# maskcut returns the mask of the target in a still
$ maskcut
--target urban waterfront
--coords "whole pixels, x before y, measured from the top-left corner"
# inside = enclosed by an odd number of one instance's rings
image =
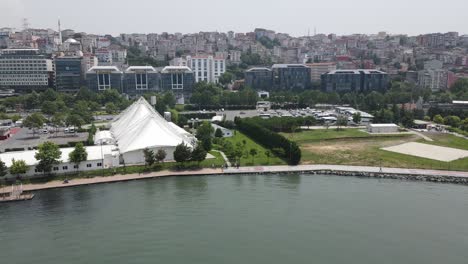
[[[468,187],[458,185],[349,177],[306,175],[244,175],[240,176],[215,176],[175,177],[43,191],[36,192],[36,198],[30,202],[0,204],[0,256],[12,263],[254,263],[465,263],[468,256]]]

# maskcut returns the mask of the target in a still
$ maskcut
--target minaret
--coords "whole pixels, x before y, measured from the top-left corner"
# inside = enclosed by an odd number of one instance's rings
[[[62,35],[61,28],[60,17],[58,20],[58,24],[59,40],[59,45],[62,45]]]

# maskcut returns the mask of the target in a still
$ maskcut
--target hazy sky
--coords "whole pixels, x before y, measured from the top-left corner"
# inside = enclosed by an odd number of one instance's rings
[[[61,17],[62,29],[69,28],[79,31],[98,34],[109,33],[115,35],[122,33],[146,33],[175,32],[190,33],[202,31],[226,31],[246,32],[251,31],[256,27],[263,27],[295,36],[306,35],[309,28],[312,35],[316,26],[318,33],[335,33],[339,34],[362,33],[376,33],[381,30],[391,33],[405,33],[414,35],[422,33],[455,31],[468,34],[468,0],[319,0],[177,0],[80,0],[76,1],[62,0],[0,0],[0,27],[14,27],[21,28],[22,18],[27,18],[33,28],[57,28],[57,17]]]

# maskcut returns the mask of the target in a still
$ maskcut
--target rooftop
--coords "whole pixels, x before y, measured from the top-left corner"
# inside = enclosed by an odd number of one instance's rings
[[[398,127],[398,125],[391,123],[388,123],[384,124],[369,124],[370,127]]]
[[[38,162],[34,157],[37,151],[38,150],[26,150],[28,151],[9,152],[1,153],[0,158],[9,168],[12,164],[12,159],[19,160],[24,160],[28,166],[32,166],[38,164]],[[112,145],[103,145],[101,153],[101,146],[89,146],[85,148],[88,154],[87,161],[95,160],[103,159],[103,155],[115,154],[116,146]],[[61,152],[62,152],[60,160],[63,162],[68,162],[69,158],[69,153],[75,149],[73,148],[60,148]]]
[[[249,69],[248,68],[247,72],[260,71],[271,71],[271,69],[264,67],[254,67]]]
[[[126,69],[126,72],[143,71],[151,71],[155,72],[156,71],[154,67],[150,66],[131,66]]]
[[[334,70],[327,73],[328,74],[362,74],[360,73],[369,74],[387,74],[384,72],[379,70],[373,69],[355,69],[353,70]]]
[[[274,68],[285,68],[296,67],[307,68],[307,66],[303,64],[275,64],[271,67]]]
[[[119,73],[121,73],[121,71],[115,66],[95,66],[91,67],[88,71],[88,72],[105,71],[111,71]]]
[[[190,72],[188,73],[192,72],[190,68],[186,66],[167,66],[163,68],[161,72],[163,73],[167,73],[176,71]]]

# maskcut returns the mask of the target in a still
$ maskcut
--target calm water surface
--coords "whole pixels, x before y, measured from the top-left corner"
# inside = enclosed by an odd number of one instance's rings
[[[0,263],[45,263],[49,264],[78,263],[258,263],[373,263],[457,263],[468,264],[468,186],[347,177],[300,175],[245,176],[178,177],[37,192],[34,201],[0,205]]]

